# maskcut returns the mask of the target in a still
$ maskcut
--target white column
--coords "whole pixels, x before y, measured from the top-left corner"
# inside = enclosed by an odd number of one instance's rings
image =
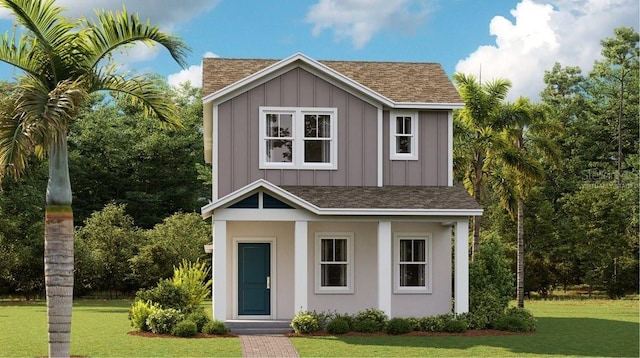
[[[295,225],[294,260],[294,312],[297,312],[301,310],[306,311],[308,303],[308,223],[305,221],[296,221]]]
[[[463,313],[469,311],[469,259],[468,255],[469,245],[468,238],[469,222],[468,219],[463,221],[457,221],[455,228],[455,288],[455,305],[454,309],[455,313]]]
[[[212,287],[213,313],[214,319],[225,321],[227,318],[227,279],[227,236],[227,222],[219,220],[213,223],[214,238],[213,259],[212,265],[213,269],[213,283]]]
[[[378,268],[378,309],[382,310],[391,318],[392,277],[392,256],[391,223],[388,221],[380,221],[378,224],[377,258]]]

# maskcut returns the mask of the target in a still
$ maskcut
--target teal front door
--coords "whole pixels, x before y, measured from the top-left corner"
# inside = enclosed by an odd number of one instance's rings
[[[271,264],[270,259],[270,243],[238,243],[238,315],[270,315],[270,268]]]

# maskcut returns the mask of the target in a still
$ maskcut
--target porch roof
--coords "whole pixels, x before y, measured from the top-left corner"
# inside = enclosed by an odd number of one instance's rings
[[[203,218],[211,216],[216,209],[227,207],[260,190],[267,192],[289,203],[293,206],[301,208],[318,215],[402,215],[435,216],[471,216],[482,215],[482,208],[460,185],[448,186],[393,186],[373,187],[317,186],[278,186],[263,179],[260,179],[229,194],[201,208]]]

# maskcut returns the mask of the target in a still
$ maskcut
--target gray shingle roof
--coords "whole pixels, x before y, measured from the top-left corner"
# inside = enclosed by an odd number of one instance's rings
[[[419,210],[430,209],[461,209],[472,210],[481,209],[480,205],[468,194],[464,188],[458,185],[450,187],[442,186],[400,186],[366,187],[305,186],[281,186],[281,188],[294,195],[303,199],[320,208],[329,209],[415,209]]]
[[[434,63],[402,62],[337,61],[318,61],[321,63],[395,102],[424,103],[463,103],[457,91],[440,64]],[[253,59],[203,58],[203,81],[202,94],[206,96],[230,85],[279,61],[277,60]]]

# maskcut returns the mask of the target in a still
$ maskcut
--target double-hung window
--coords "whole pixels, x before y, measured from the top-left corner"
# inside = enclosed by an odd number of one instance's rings
[[[431,293],[431,245],[432,239],[430,233],[396,233],[394,237],[394,292],[399,293]]]
[[[265,107],[260,107],[259,113],[260,121],[260,169],[337,169],[337,108]]]
[[[353,293],[353,233],[316,233],[315,238],[315,256],[316,260],[315,271],[315,293]]]
[[[418,112],[390,112],[390,158],[393,160],[418,160]]]

